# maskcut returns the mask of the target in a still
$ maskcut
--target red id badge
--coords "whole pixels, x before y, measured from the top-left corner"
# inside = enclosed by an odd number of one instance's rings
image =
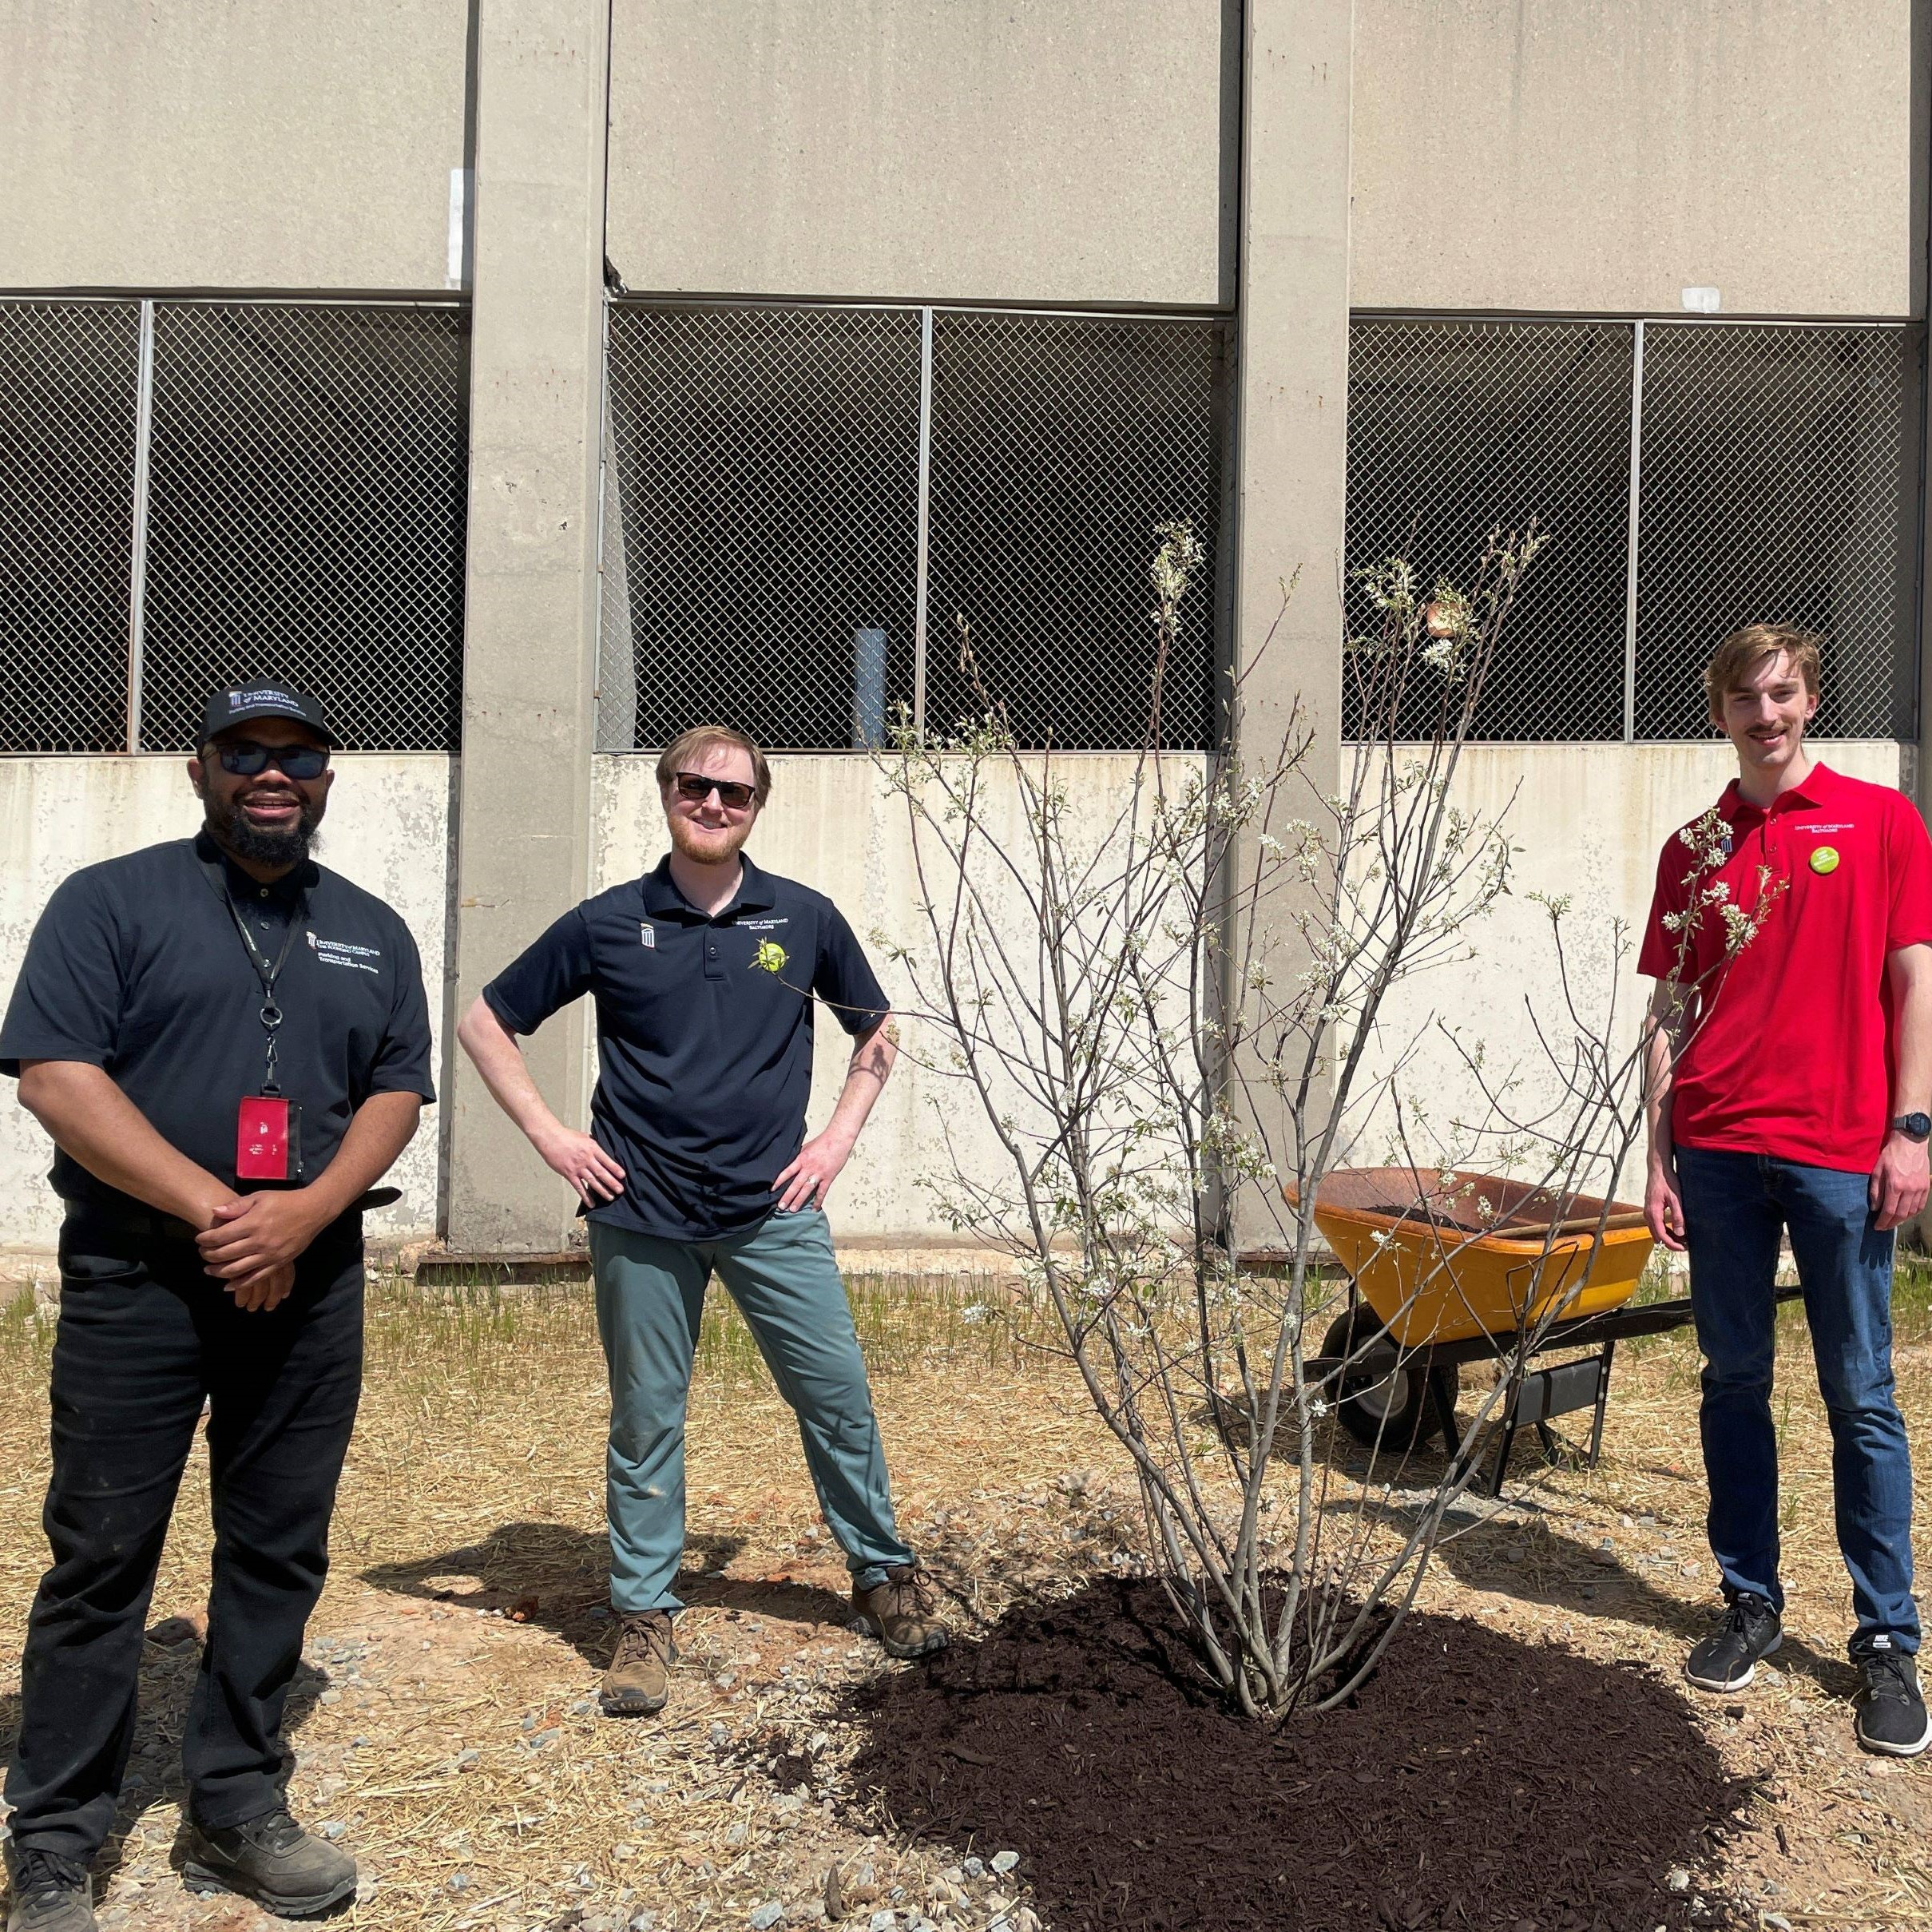
[[[283,1097],[254,1096],[240,1101],[238,1114],[236,1171],[239,1180],[287,1180],[300,1178],[300,1107]]]

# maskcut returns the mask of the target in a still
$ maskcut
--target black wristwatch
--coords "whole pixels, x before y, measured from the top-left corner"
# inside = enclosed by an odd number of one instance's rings
[[[1902,1133],[1915,1142],[1922,1143],[1932,1137],[1932,1116],[1922,1112],[1914,1112],[1894,1119],[1890,1124],[1894,1130]]]

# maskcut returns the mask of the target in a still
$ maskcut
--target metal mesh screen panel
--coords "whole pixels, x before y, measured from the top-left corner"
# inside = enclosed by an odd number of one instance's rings
[[[1521,528],[1533,514],[1551,540],[1526,580],[1479,700],[1474,736],[1495,740],[1620,739],[1623,732],[1627,532],[1633,333],[1628,324],[1586,322],[1508,323],[1359,319],[1351,327],[1346,518],[1348,565],[1367,569],[1398,553],[1410,558],[1425,590],[1441,575],[1466,585],[1492,528]],[[1372,631],[1375,616],[1351,582],[1347,605],[1351,632]],[[1353,680],[1344,676],[1344,732],[1362,731]],[[1411,729],[1425,729],[1426,700],[1419,695]]]
[[[1791,621],[1819,633],[1824,643],[1823,697],[1813,731],[1836,737],[1906,735],[1911,730],[1916,470],[1910,445],[1911,336],[1902,328],[1652,323],[1645,325],[1637,622],[1636,736],[1652,738],[1707,737],[1711,732],[1700,675],[1712,649],[1728,633],[1754,621]]]
[[[725,722],[774,749],[851,747],[864,688],[875,715],[881,687],[887,712],[912,699],[921,362],[919,315],[904,310],[615,305],[609,314],[610,437],[605,482],[603,625],[599,671],[600,744],[607,750],[659,746],[694,723]]]
[[[124,746],[139,332],[139,307],[129,303],[0,302],[0,752],[108,752]]]
[[[1214,685],[1218,634],[1216,557],[1221,502],[1218,408],[1221,326],[1214,321],[937,311],[934,320],[926,724],[942,732],[976,708],[973,692],[959,668],[956,616],[966,616],[982,674],[1023,743],[1080,749],[1137,745],[1146,739],[1156,637],[1147,573],[1158,523],[1186,517],[1207,548],[1164,682],[1162,739],[1177,748],[1214,743]]]
[[[161,305],[157,315],[142,746],[159,751],[188,746],[206,692],[242,677],[273,672],[315,691],[348,748],[452,750],[459,732],[467,446],[463,315],[451,307],[206,303]]]

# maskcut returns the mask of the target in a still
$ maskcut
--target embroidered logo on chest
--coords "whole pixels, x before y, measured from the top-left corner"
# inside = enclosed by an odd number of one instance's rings
[[[373,974],[379,973],[380,968],[375,962],[382,958],[380,949],[343,942],[319,938],[311,929],[305,929],[304,934],[308,945],[321,964],[357,969]]]
[[[641,923],[641,944],[647,950],[655,950],[657,942],[654,928],[649,922]]]

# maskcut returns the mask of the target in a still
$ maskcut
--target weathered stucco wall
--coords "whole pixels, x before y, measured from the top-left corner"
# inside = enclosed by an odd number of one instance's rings
[[[1084,7],[1050,0],[750,0],[723,8],[701,0],[625,0],[613,17],[608,253],[634,291],[1207,304],[1223,300],[1224,30],[1236,12],[1219,0],[1117,0]]]
[[[0,871],[0,1002],[10,996],[34,924],[52,891],[73,871],[161,840],[191,835],[201,818],[179,758],[0,758],[0,822],[6,828]],[[439,1090],[444,1083],[441,1047],[451,760],[431,755],[342,754],[318,855],[327,865],[393,904],[408,925],[421,950],[438,1051],[434,1065]],[[12,1081],[0,1081],[0,1248],[50,1249],[58,1229],[60,1205],[45,1181],[50,1146],[39,1125],[19,1107]],[[368,1218],[372,1237],[416,1238],[434,1233],[438,1206],[438,1112],[432,1108],[391,1179],[403,1190],[402,1200]]]
[[[926,1243],[949,1238],[921,1181],[946,1172],[955,1155],[969,1173],[998,1177],[1009,1169],[974,1089],[934,1065],[946,1052],[946,1034],[920,1020],[908,969],[887,958],[880,941],[906,946],[923,961],[933,957],[931,934],[922,915],[906,805],[863,756],[774,757],[772,797],[747,848],[759,865],[823,891],[840,907],[866,949],[899,1016],[906,1051],[832,1196],[831,1218],[841,1240]],[[600,756],[596,773],[597,889],[637,875],[656,863],[668,847],[649,757]],[[1057,756],[1053,766],[1071,804],[1072,838],[1096,836],[1129,799],[1136,761],[1130,753]],[[819,1014],[808,1131],[823,1125],[843,1081],[850,1046],[835,1021]],[[988,786],[987,821],[1014,850],[1025,843],[1018,788],[1009,780]],[[1015,905],[1010,936],[1024,955],[1028,936]]]
[[[1900,317],[1920,312],[1924,214],[1914,212],[1913,181],[1925,133],[1912,125],[1912,0],[1355,0],[1353,300],[1356,307],[1677,312],[1685,285],[1717,287],[1724,313]]]
[[[1534,1079],[1525,1002],[1553,1016],[1553,954],[1534,891],[1569,895],[1573,966],[1584,987],[1602,989],[1614,919],[1633,929],[1646,911],[1656,854],[1669,834],[1714,799],[1734,768],[1722,744],[1474,746],[1463,756],[1458,802],[1484,817],[1504,811],[1519,851],[1512,893],[1472,934],[1476,958],[1419,977],[1398,990],[1383,1027],[1382,1066],[1419,1040],[1401,1083],[1441,1118],[1466,1111],[1474,1091],[1454,1052],[1429,1035],[1435,1015],[1487,1047],[1492,1077],[1515,1055]],[[192,831],[199,816],[177,759],[0,759],[0,807],[6,831],[0,881],[0,999],[10,990],[32,923],[56,883],[79,866]],[[871,953],[894,1000],[910,1005],[906,970],[883,958],[879,937],[917,946],[921,936],[904,807],[862,757],[776,759],[774,799],[749,848],[761,865],[812,884],[839,903]],[[344,756],[326,831],[325,862],[398,906],[422,946],[440,1062],[451,762],[433,756]],[[919,1182],[948,1162],[947,1135],[970,1166],[1002,1161],[970,1089],[908,1058],[900,1066],[834,1197],[834,1221],[844,1240],[924,1244],[944,1237]],[[595,891],[656,863],[666,844],[648,758],[604,756],[595,761]],[[45,1183],[46,1141],[0,1082],[0,1248],[50,1248],[59,1211]],[[414,1238],[434,1231],[438,1204],[438,1114],[433,1110],[397,1172],[404,1200],[371,1221],[375,1235]],[[1096,823],[1125,799],[1133,760],[1098,753],[1058,760],[1061,776]],[[1872,782],[1898,783],[1902,753],[1894,744],[1862,742],[1820,746],[1827,763]],[[823,1028],[809,1123],[823,1125],[843,1077],[843,1034]],[[1631,960],[1621,985],[1625,1039],[1632,1041],[1645,988]],[[1385,1114],[1367,1123],[1351,1157],[1383,1159],[1390,1124]]]
[[[463,166],[467,8],[454,0],[331,0],[327,6],[291,6],[280,0],[168,0],[168,4],[76,5],[73,0],[9,0],[0,22],[0,288],[442,290],[446,284],[450,169]]]
[[[1434,1121],[1468,1117],[1479,1094],[1457,1051],[1434,1030],[1438,1017],[1470,1047],[1484,1046],[1491,1079],[1517,1066],[1526,1093],[1537,1090],[1541,1068],[1527,1018],[1532,1007],[1558,1037],[1563,1031],[1546,917],[1530,894],[1567,894],[1569,966],[1585,1001],[1608,995],[1615,921],[1633,936],[1617,985],[1620,1041],[1632,1046],[1648,985],[1635,976],[1634,934],[1647,912],[1658,851],[1673,831],[1714,801],[1736,769],[1728,746],[1703,744],[1477,745],[1464,752],[1456,792],[1465,811],[1504,823],[1518,850],[1511,892],[1469,936],[1475,957],[1406,982],[1386,1010],[1379,1047],[1367,1077],[1371,1084],[1402,1061],[1397,1089]],[[874,957],[891,998],[911,1006],[906,969],[882,958],[877,937],[894,938],[930,958],[931,945],[918,916],[905,809],[863,757],[776,758],[773,799],[748,848],[760,864],[815,886],[839,904]],[[908,1057],[903,1061],[833,1198],[833,1220],[843,1240],[922,1242],[942,1237],[921,1183],[958,1153],[970,1172],[997,1172],[1003,1159],[970,1088]],[[654,865],[666,846],[649,759],[609,756],[597,760],[597,889]],[[1135,761],[1121,754],[1061,758],[1055,763],[1070,797],[1081,799],[1097,824],[1126,800]],[[1819,755],[1840,771],[1875,783],[1898,784],[1902,753],[1894,743],[1820,743]],[[831,1025],[821,1028],[809,1124],[815,1130],[827,1117],[844,1073],[843,1036]],[[1392,1158],[1387,1095],[1361,1122],[1348,1159],[1368,1163]],[[907,1040],[934,1053],[942,1036],[912,1024]]]
[[[1482,1089],[1455,1049],[1436,1032],[1437,1023],[1454,1029],[1470,1051],[1482,1049],[1486,1080],[1494,1089],[1515,1077],[1514,1111],[1525,1118],[1536,1115],[1535,1097],[1558,1091],[1530,1022],[1533,1014],[1557,1043],[1569,1038],[1548,915],[1531,895],[1568,895],[1564,954],[1581,1010],[1601,1025],[1614,975],[1617,1006],[1614,1036],[1620,1055],[1633,1049],[1651,982],[1636,977],[1636,954],[1664,842],[1715,802],[1737,768],[1728,744],[1479,745],[1465,751],[1457,777],[1455,801],[1475,818],[1502,822],[1517,848],[1509,895],[1466,935],[1475,957],[1422,974],[1398,988],[1387,1010],[1371,1079],[1393,1074],[1414,1130],[1419,1117],[1440,1128],[1482,1117]],[[1826,764],[1848,776],[1894,787],[1902,781],[1902,748],[1888,741],[1819,742],[1813,748]],[[1357,1164],[1398,1160],[1387,1089],[1348,1156]],[[1629,949],[1620,972],[1613,967],[1620,921]],[[1442,1148],[1423,1128],[1418,1151],[1436,1156]],[[1640,1170],[1621,1183],[1625,1196],[1641,1184]]]

